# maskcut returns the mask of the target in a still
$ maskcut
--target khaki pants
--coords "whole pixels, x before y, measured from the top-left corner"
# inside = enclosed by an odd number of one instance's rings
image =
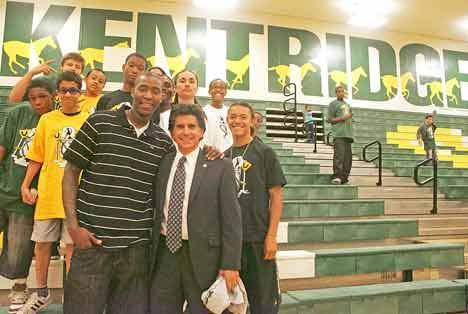
[[[333,169],[333,178],[339,178],[343,182],[347,182],[351,170],[352,164],[352,151],[351,146],[352,140],[347,138],[334,138],[334,146]]]

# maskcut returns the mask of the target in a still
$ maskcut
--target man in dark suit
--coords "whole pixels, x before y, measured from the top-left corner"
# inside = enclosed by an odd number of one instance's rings
[[[227,159],[207,160],[199,145],[205,130],[205,122],[203,112],[196,106],[180,106],[172,111],[169,124],[171,135],[177,146],[177,152],[168,154],[162,161],[155,187],[155,213],[153,231],[152,284],[150,297],[152,314],[173,314],[182,313],[183,302],[187,300],[190,314],[208,313],[201,301],[201,293],[210,287],[219,274],[224,277],[228,289],[234,289],[239,279],[242,239],[241,210],[237,199],[235,177],[231,160]]]

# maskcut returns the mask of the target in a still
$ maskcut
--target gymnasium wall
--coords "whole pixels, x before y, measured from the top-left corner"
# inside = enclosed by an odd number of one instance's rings
[[[196,9],[192,6],[184,6],[148,0],[117,1],[0,1],[0,37],[3,42],[0,69],[0,86],[10,86],[41,60],[55,59],[55,68],[63,54],[72,51],[80,51],[87,61],[87,69],[101,66],[108,74],[110,82],[105,89],[117,89],[121,78],[121,66],[126,55],[135,50],[147,56],[150,65],[158,65],[174,73],[185,67],[195,70],[200,76],[200,95],[206,95],[206,86],[212,78],[225,78],[230,84],[229,98],[283,101],[282,89],[289,81],[297,84],[298,100],[303,103],[326,104],[333,98],[336,84],[345,85],[352,105],[359,107],[428,112],[433,110],[456,115],[468,115],[468,43],[451,41],[409,34],[381,31],[349,32],[347,25],[329,24],[317,21],[245,12],[240,10],[223,12]]]

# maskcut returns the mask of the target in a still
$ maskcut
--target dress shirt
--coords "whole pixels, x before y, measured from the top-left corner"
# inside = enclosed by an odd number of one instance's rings
[[[184,157],[187,159],[184,165],[186,174],[185,181],[185,190],[183,203],[182,216],[182,240],[188,240],[189,234],[188,235],[187,213],[189,196],[194,174],[195,169],[197,162],[198,156],[200,151],[198,148]],[[168,215],[168,210],[172,187],[175,173],[179,159],[183,156],[178,150],[174,159],[168,179],[166,192],[164,206],[163,205],[164,214],[164,218],[161,224],[161,234],[166,235],[167,233],[167,225],[166,223]]]

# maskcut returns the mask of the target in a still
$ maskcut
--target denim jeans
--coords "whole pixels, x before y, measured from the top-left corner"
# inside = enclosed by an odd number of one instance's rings
[[[88,249],[75,249],[71,263],[71,267],[66,281],[64,293],[64,314],[102,314],[105,309],[105,314],[147,314],[148,310],[149,282],[149,263],[150,251],[148,246],[141,245],[127,248],[108,250],[95,246]]]
[[[32,260],[34,247],[34,242],[30,241],[33,228],[33,215],[25,215],[0,209],[0,232],[3,232],[3,248],[0,257],[0,275],[1,275],[9,279],[18,279],[27,278]]]
[[[308,123],[310,124],[304,124],[304,130],[307,137],[307,141],[311,143],[314,142],[315,138],[314,139],[315,135],[314,133],[315,125],[312,123]]]

